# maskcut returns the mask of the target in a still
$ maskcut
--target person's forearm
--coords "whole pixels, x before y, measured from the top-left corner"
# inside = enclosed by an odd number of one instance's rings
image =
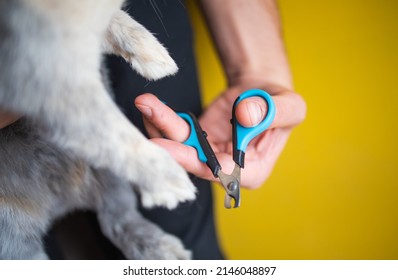
[[[200,0],[201,5],[218,50],[221,59],[225,69],[229,84],[234,85],[247,80],[262,80],[263,82],[292,89],[292,80],[283,42],[281,34],[281,29],[278,9],[275,0]]]

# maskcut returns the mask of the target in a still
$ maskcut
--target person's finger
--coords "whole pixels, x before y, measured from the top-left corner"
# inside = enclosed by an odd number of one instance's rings
[[[170,108],[166,105],[161,102],[157,97],[152,94],[147,94],[139,95],[135,100],[135,104],[136,106],[144,116],[161,134],[169,139],[180,142],[183,142],[189,137],[190,129],[189,125]]]
[[[177,142],[162,138],[154,138],[150,140],[163,148],[168,151],[177,162],[188,172],[200,178],[220,183],[220,179],[215,177],[207,165],[199,160],[196,149],[194,148]],[[231,174],[234,168],[235,164],[232,159],[232,155],[228,153],[223,152],[219,153],[216,152],[217,159],[222,167],[222,171],[227,174]]]
[[[168,151],[177,162],[188,172],[198,177],[220,183],[219,178],[215,178],[210,170],[205,163],[202,162],[198,159],[196,150],[193,148],[177,142],[162,138],[154,138],[150,140]],[[245,167],[242,171],[242,175],[241,179],[242,187],[250,189],[255,189],[259,187],[270,174],[273,166],[274,166],[277,156],[280,152],[282,148],[278,148],[274,152],[272,148],[269,152],[269,156],[265,160],[256,157],[252,158],[248,157],[245,163]],[[231,174],[234,168],[235,164],[230,153],[221,152],[216,154],[216,155],[222,167],[222,171],[227,174]]]
[[[148,134],[149,138],[162,138],[163,136],[161,132],[145,117],[143,117],[143,123]]]
[[[276,114],[274,120],[269,128],[280,127],[289,127],[294,126],[300,123],[304,120],[306,112],[306,105],[303,99],[300,95],[289,91],[290,92],[282,92],[272,97],[276,107]],[[267,111],[267,104],[265,100],[260,97],[251,97],[242,101],[237,105],[236,112],[236,118],[241,125],[247,127],[252,127],[260,123],[266,115]]]
[[[268,178],[271,174],[276,162],[284,148],[291,132],[291,128],[274,128],[276,129],[267,130],[267,132],[262,134],[258,142],[257,147],[249,146],[246,152],[245,163],[245,167],[242,171],[242,176],[241,180],[242,186],[246,187],[250,189],[255,189],[261,186]]]
[[[306,104],[303,98],[299,94],[289,91],[285,91],[273,96],[272,97],[274,101],[276,108],[276,114],[274,120],[269,128],[282,127],[290,127],[295,126],[304,121],[306,114]]]
[[[243,100],[236,106],[235,113],[237,120],[242,126],[247,127],[252,127],[257,125],[263,120],[266,115],[267,111],[267,103],[263,98],[255,96],[253,97],[247,98]]]
[[[167,139],[160,138],[154,138],[150,140],[168,151],[177,162],[186,170],[190,173],[202,178],[210,180],[214,180],[215,179],[207,165],[199,160],[196,149],[192,147]]]

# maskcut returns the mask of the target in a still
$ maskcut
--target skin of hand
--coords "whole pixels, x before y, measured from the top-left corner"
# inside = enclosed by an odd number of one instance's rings
[[[263,89],[272,95],[276,108],[276,116],[269,129],[251,141],[246,151],[245,160],[245,167],[242,171],[241,184],[245,187],[252,189],[259,187],[268,177],[285,145],[293,127],[302,122],[306,114],[306,105],[302,97],[294,92],[290,70],[282,38],[278,9],[275,0],[251,0],[247,1],[237,0],[201,0],[199,1],[215,43],[228,80],[228,87],[204,112],[200,117],[199,122],[208,135],[208,139],[225,173],[230,173],[234,165],[232,158],[232,127],[230,123],[232,107],[236,97],[246,90],[253,88]],[[188,124],[154,96],[149,94],[138,96],[135,102],[136,106],[143,114],[146,127],[151,140],[168,150],[175,159],[189,172],[206,179],[215,180],[207,166],[199,160],[195,149],[181,144],[189,135],[189,128]],[[264,118],[267,108],[264,100],[253,97],[243,101],[238,105],[236,114],[239,123],[244,126],[252,126],[258,123]]]
[[[277,108],[275,119],[269,129],[252,140],[246,150],[245,167],[242,171],[242,186],[252,189],[259,187],[269,176],[279,156],[283,149],[293,127],[302,121],[304,117],[296,110],[292,110],[303,103],[300,96],[287,90],[281,90],[273,93],[273,98]],[[195,149],[181,143],[188,138],[190,131],[189,125],[172,110],[151,94],[144,94],[136,98],[135,103],[138,109],[143,113],[145,126],[152,141],[166,149],[187,171],[205,179],[217,181],[206,165],[199,160]],[[241,92],[252,87],[243,89],[234,87],[229,89],[210,105],[199,119],[201,125],[208,135],[208,140],[214,151],[225,173],[231,173],[235,164],[232,159],[232,126],[230,122],[232,114],[232,106],[235,99]],[[236,114],[239,124],[248,127],[256,125],[265,117],[267,110],[266,102],[262,98],[252,97],[241,102],[236,109]]]

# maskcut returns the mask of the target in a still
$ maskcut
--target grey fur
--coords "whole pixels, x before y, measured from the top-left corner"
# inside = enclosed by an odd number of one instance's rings
[[[167,52],[148,31],[120,10],[121,0],[0,0],[0,107],[25,115],[26,119],[0,131],[0,258],[46,258],[40,239],[54,219],[77,208],[85,208],[97,211],[101,226],[105,234],[130,258],[187,258],[188,254],[177,239],[164,233],[156,226],[143,219],[136,209],[134,194],[131,185],[138,191],[145,207],[151,207],[156,205],[174,208],[179,202],[194,199],[195,189],[184,170],[165,151],[151,143],[124,117],[110,97],[101,79],[100,64],[102,52],[114,53],[122,56],[140,73],[149,79],[157,79],[176,72],[177,68]]]
[[[137,203],[135,195],[129,183],[119,178],[106,169],[94,169],[81,160],[61,151],[56,147],[41,137],[40,129],[23,119],[0,131],[0,168],[1,172],[0,181],[0,259],[43,259],[47,258],[42,245],[42,237],[54,220],[76,209],[84,209],[96,211],[103,233],[124,253],[127,258],[136,259],[185,259],[190,257],[189,251],[185,250],[178,239],[165,233],[156,225],[144,219],[137,210]]]

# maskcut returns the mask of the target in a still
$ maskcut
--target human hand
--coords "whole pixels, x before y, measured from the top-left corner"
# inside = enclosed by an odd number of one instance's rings
[[[273,97],[276,107],[276,116],[269,129],[252,140],[247,148],[245,158],[245,167],[242,171],[241,182],[243,186],[253,189],[259,187],[269,176],[277,159],[282,151],[293,127],[304,120],[305,112],[305,104],[302,98],[290,90],[275,87],[267,90]],[[172,110],[157,99],[153,94],[143,94],[135,100],[136,107],[143,113],[145,126],[152,141],[169,151],[174,158],[189,172],[199,177],[216,181],[208,167],[199,160],[195,149],[180,143],[188,138],[190,130],[189,125]],[[232,159],[232,128],[230,121],[233,103],[238,95],[251,87],[245,86],[236,86],[230,88],[226,91],[208,107],[199,120],[202,127],[208,134],[208,140],[214,151],[225,173],[231,173],[235,164]],[[255,126],[265,117],[267,110],[266,102],[261,98],[254,97],[243,100],[236,109],[236,116],[239,123],[244,126]]]

